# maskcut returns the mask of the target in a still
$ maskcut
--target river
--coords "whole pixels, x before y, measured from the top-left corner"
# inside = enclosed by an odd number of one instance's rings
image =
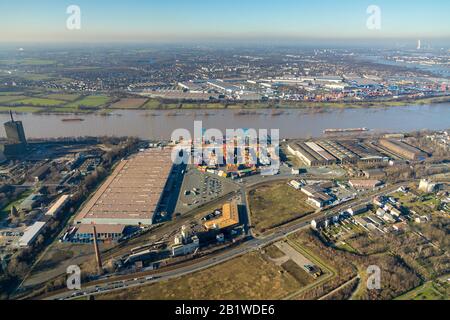
[[[216,128],[220,130],[242,128],[269,129],[280,129],[280,138],[319,137],[326,128],[343,128],[366,127],[376,132],[385,131],[390,132],[411,131],[425,129],[440,130],[450,128],[450,103],[432,105],[372,108],[326,109],[322,112],[314,112],[310,110],[250,110],[248,114],[244,114],[238,110],[192,110],[158,111],[122,110],[115,111],[111,116],[104,116],[92,114],[79,116],[85,121],[63,122],[62,119],[75,116],[59,115],[20,114],[15,115],[15,119],[23,122],[27,137],[32,138],[74,137],[87,136],[136,136],[146,139],[169,139],[174,129],[183,128],[193,132],[194,120],[203,120],[203,128]],[[2,123],[9,119],[9,115],[1,114],[0,119]],[[5,137],[5,130],[0,130],[0,136]]]

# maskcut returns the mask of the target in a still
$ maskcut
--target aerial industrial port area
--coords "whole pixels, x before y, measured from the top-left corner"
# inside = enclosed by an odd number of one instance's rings
[[[271,299],[292,298],[317,299],[382,299],[418,297],[431,289],[436,298],[447,298],[448,286],[445,275],[449,268],[447,227],[450,211],[448,158],[450,139],[448,131],[425,131],[405,133],[374,133],[367,129],[327,130],[321,137],[306,139],[285,139],[279,147],[268,145],[268,154],[263,157],[258,140],[252,144],[247,137],[241,146],[238,138],[224,146],[224,159],[231,152],[234,162],[218,161],[219,153],[210,153],[213,142],[203,137],[201,143],[206,157],[203,162],[174,164],[173,155],[185,151],[193,158],[195,140],[146,140],[134,138],[88,138],[47,140],[27,139],[25,126],[11,114],[10,120],[4,124],[7,140],[4,145],[5,155],[1,169],[3,204],[0,244],[4,285],[12,299],[47,299],[186,298],[193,297],[202,299],[225,298]],[[368,275],[363,268],[378,263],[389,278],[393,277],[388,286],[371,293],[361,284]],[[75,265],[82,270],[83,286],[76,290],[66,288],[67,268]],[[264,290],[275,280],[279,289],[274,291]],[[256,163],[250,161],[252,152],[257,155]],[[269,166],[276,158],[279,168]],[[249,279],[244,289],[239,282]],[[243,276],[232,277],[237,269]],[[224,285],[229,291],[218,290]]]
[[[29,63],[33,58],[50,59],[48,52],[21,50],[11,53],[19,62],[5,75],[0,97],[4,114],[4,136],[0,150],[0,218],[1,298],[8,299],[81,300],[88,299],[321,299],[448,299],[450,192],[449,181],[450,138],[448,128],[448,77],[428,64],[422,68],[360,61],[361,50],[276,50],[270,55],[257,49],[246,55],[213,49],[216,54],[178,50],[177,60],[167,59],[165,50],[151,52],[154,60],[149,66],[140,65],[142,51],[129,48],[131,66],[119,79],[110,59],[103,59],[101,68],[81,67],[84,71],[74,72],[81,60],[59,60],[53,54],[54,63]],[[184,139],[168,135],[165,129],[191,124],[195,120],[213,121],[222,129],[230,123],[259,123],[257,129],[274,128],[272,121],[278,121],[280,141],[269,134],[268,141],[253,138],[251,129],[241,130],[245,137],[235,138],[217,149],[217,140],[206,137],[204,128],[201,138]],[[410,49],[401,54],[408,57],[427,56],[434,66],[448,62],[448,53]],[[372,290],[367,286],[373,265],[383,274],[379,289]],[[69,286],[70,271],[77,270],[81,286]],[[399,108],[392,123],[385,126],[392,108]],[[96,56],[109,57],[110,50],[97,51]],[[61,84],[58,73],[65,73],[69,78]],[[174,162],[176,154],[191,161]],[[422,130],[422,121],[428,121],[430,129]],[[200,144],[202,151],[199,162],[196,149]],[[394,54],[375,50],[377,56]],[[140,131],[141,126],[150,125],[150,131]]]
[[[138,309],[162,319],[228,318],[291,319],[285,312],[292,306],[295,314],[302,317],[308,300],[315,300],[313,313],[341,313],[321,300],[450,300],[450,58],[450,2],[381,0],[373,5],[363,1],[204,1],[86,1],[19,0],[1,4],[0,35],[0,302],[46,300],[58,305],[104,300],[114,301],[112,305],[98,308],[104,318],[104,310],[122,309],[112,316],[125,319]],[[360,312],[344,305],[344,314],[359,316],[372,310],[399,318],[410,305],[388,312],[375,304]],[[60,311],[43,310],[59,317],[97,315],[77,307]],[[145,300],[143,306],[121,308],[120,300]]]

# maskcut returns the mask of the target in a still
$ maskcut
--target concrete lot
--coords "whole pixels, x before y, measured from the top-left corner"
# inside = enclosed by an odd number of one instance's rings
[[[314,263],[313,263],[305,257],[299,252],[293,248],[286,242],[279,242],[274,245],[278,248],[287,256],[299,266],[299,267],[304,268],[305,265],[314,265]]]
[[[193,166],[189,166],[186,173],[181,187],[179,200],[175,211],[179,213],[183,214],[202,205],[215,200],[228,194],[239,190],[239,187],[229,179],[219,177],[219,176],[208,173],[203,173],[199,171]]]

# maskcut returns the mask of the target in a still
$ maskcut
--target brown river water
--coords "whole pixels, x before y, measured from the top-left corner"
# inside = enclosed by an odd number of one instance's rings
[[[238,110],[193,110],[159,111],[119,110],[108,116],[92,114],[76,116],[72,115],[15,114],[15,119],[23,122],[27,137],[36,138],[70,137],[93,136],[137,136],[144,139],[169,139],[174,129],[184,128],[193,133],[194,121],[202,121],[204,129],[215,128],[225,131],[225,129],[252,128],[257,129],[280,129],[280,138],[293,138],[316,137],[321,135],[326,128],[354,128],[365,127],[375,132],[390,132],[411,131],[424,129],[439,130],[450,128],[450,103],[430,105],[359,109],[355,108],[341,109],[325,109],[321,112],[306,110],[251,110],[242,112]],[[0,114],[0,119],[2,123],[9,119],[9,114]],[[81,118],[85,121],[61,121],[65,118]],[[5,131],[0,129],[0,136],[5,137]]]

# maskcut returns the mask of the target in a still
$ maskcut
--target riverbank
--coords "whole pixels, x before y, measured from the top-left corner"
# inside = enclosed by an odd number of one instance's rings
[[[326,102],[291,101],[245,102],[236,101],[204,102],[177,102],[152,98],[124,98],[110,97],[103,95],[98,95],[84,96],[76,95],[74,100],[69,99],[63,100],[59,100],[44,98],[31,98],[25,99],[20,95],[21,100],[14,100],[14,96],[7,98],[3,95],[0,100],[0,114],[8,114],[10,110],[17,114],[22,114],[29,113],[47,115],[85,115],[94,114],[107,116],[120,110],[150,110],[154,111],[169,110],[243,110],[245,113],[254,110],[306,109],[318,112],[330,109],[351,109],[396,107],[416,105],[430,105],[435,104],[450,103],[450,96],[444,96],[415,99],[398,99],[370,101]]]
[[[184,102],[176,103],[167,103],[151,104],[147,103],[148,107],[144,107],[144,109],[155,110],[173,110],[182,109],[186,110],[197,109],[212,109],[250,110],[267,109],[333,109],[356,108],[389,107],[419,105],[426,105],[446,103],[450,103],[450,96],[441,96],[439,97],[433,97],[417,99],[400,99],[390,100],[368,101],[331,102],[317,102],[295,101],[267,102],[233,102],[203,103],[188,103]]]

